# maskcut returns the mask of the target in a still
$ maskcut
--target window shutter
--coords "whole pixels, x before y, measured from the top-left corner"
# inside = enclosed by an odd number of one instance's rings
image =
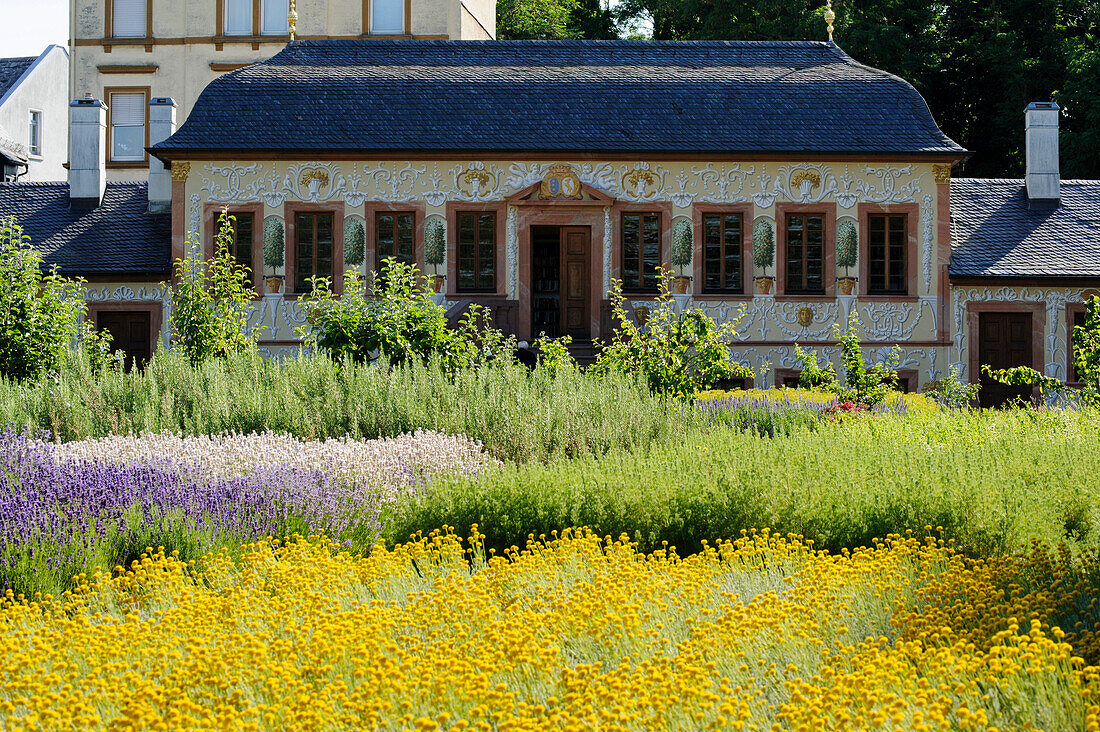
[[[405,34],[405,20],[404,16],[405,0],[371,0],[371,26],[370,33],[375,34]]]
[[[141,93],[113,93],[110,98],[112,126],[143,126],[145,121],[145,95]]]
[[[252,0],[225,0],[225,34],[230,35],[250,35],[252,31]]]
[[[289,5],[288,0],[263,0],[262,19],[262,32],[266,34],[286,34],[288,31],[288,24]]]
[[[142,38],[146,36],[147,26],[147,20],[146,16],[147,6],[146,0],[112,0],[113,4],[112,21],[112,36],[122,38],[135,37]]]

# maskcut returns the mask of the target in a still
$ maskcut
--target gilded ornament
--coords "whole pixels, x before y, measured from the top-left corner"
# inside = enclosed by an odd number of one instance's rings
[[[539,191],[539,197],[543,199],[563,198],[578,199],[583,197],[582,192],[581,181],[570,165],[558,164],[551,167],[542,182]]]
[[[173,182],[186,182],[190,174],[191,164],[188,162],[174,162],[171,166],[171,174]]]
[[[797,311],[797,321],[801,327],[808,327],[813,323],[814,313],[810,307],[804,306]]]
[[[828,41],[833,43],[834,23],[836,16],[834,9],[833,11],[831,0],[827,0],[826,10],[824,14],[824,18],[827,24]]]
[[[296,36],[296,27],[298,19],[298,15],[296,9],[296,0],[290,0],[287,21],[288,19],[288,28],[289,40],[293,42]]]
[[[658,182],[658,178],[646,168],[635,170],[624,175],[622,187],[626,190],[633,193],[637,197],[646,197],[649,186],[654,185]]]
[[[800,170],[792,175],[791,180],[791,185],[797,187],[802,187],[803,183],[809,182],[811,188],[819,186],[821,182],[820,174],[816,171],[810,170]]]
[[[949,164],[935,164],[933,167],[933,172],[936,184],[940,185],[949,184],[951,179],[951,170],[952,166]]]
[[[322,186],[328,185],[330,181],[328,172],[322,169],[316,168],[304,170],[299,179],[299,185],[309,185],[311,181],[318,180]]]

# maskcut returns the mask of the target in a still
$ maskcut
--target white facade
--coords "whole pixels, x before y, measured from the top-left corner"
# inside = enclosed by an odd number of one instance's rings
[[[182,125],[203,89],[221,73],[269,58],[283,49],[287,43],[286,0],[71,0],[73,38],[70,93],[65,97],[81,98],[88,94],[117,109],[145,108],[152,97],[171,97],[179,106],[178,119]],[[297,39],[356,38],[397,38],[485,40],[495,38],[496,0],[297,0]],[[141,131],[119,125],[113,112],[108,113],[107,166],[110,180],[146,180],[149,163],[137,144]],[[147,145],[148,117],[145,127]]]
[[[58,181],[67,178],[64,165],[68,158],[68,108],[69,104],[68,83],[69,54],[64,48],[52,44],[30,66],[18,81],[0,97],[0,127],[19,145],[28,152],[27,172],[19,177],[21,181]]]

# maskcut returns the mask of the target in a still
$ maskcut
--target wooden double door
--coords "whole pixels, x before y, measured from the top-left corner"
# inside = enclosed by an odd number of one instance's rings
[[[101,311],[96,314],[97,329],[109,331],[112,351],[122,351],[125,355],[125,368],[128,372],[136,365],[139,369],[148,362],[152,355],[152,314],[146,310],[124,311],[120,309],[110,311]]]
[[[979,341],[977,345],[980,365],[987,365],[994,370],[1025,366],[1038,367],[1033,361],[1033,330],[1031,313],[1011,312],[983,312],[978,314]],[[1016,387],[998,383],[982,373],[980,383],[979,401],[983,408],[999,407],[1019,399],[1030,401],[1033,391],[1031,387]]]
[[[592,314],[591,287],[591,227],[573,226],[533,226],[531,230],[532,264],[530,289],[532,300],[532,337],[536,338],[543,332],[552,337],[569,335],[576,341],[590,340],[592,336],[591,327]]]

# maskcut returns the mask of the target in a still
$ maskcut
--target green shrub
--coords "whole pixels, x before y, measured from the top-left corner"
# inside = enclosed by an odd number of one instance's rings
[[[957,368],[952,365],[947,376],[937,381],[930,382],[920,391],[933,399],[942,407],[950,409],[964,409],[970,407],[977,398],[980,387],[980,383],[970,384],[960,381]]]
[[[602,535],[627,535],[645,550],[659,549],[666,541],[682,553],[697,551],[705,540],[712,542],[758,527],[805,535],[819,548],[835,551],[866,545],[887,535],[943,526],[943,536],[974,555],[1025,547],[1032,538],[1056,545],[1062,540],[1100,546],[1094,507],[1100,504],[1100,432],[1095,427],[1099,412],[991,412],[910,410],[906,415],[884,414],[873,419],[793,425],[772,437],[731,429],[698,430],[674,435],[643,452],[614,451],[604,456],[543,465],[513,466],[481,477],[478,481],[446,480],[395,507],[385,530],[388,543],[401,542],[416,532],[452,526],[465,533],[475,523],[498,552],[524,544],[528,537],[585,525]]]
[[[222,358],[255,348],[255,333],[250,333],[247,324],[252,305],[251,270],[239,264],[228,248],[232,242],[234,217],[223,211],[219,218],[219,225],[212,256],[206,260],[201,253],[201,241],[194,233],[188,242],[188,254],[175,262],[175,280],[172,286],[171,319],[175,344],[195,365],[216,356]]]
[[[29,239],[13,218],[0,219],[0,376],[19,381],[36,379],[42,374],[56,373],[66,359],[72,342],[80,332],[79,323],[86,309],[81,290],[82,280],[70,280],[58,275],[56,267],[45,273],[41,254],[30,246]]]
[[[865,365],[860,345],[858,315],[852,311],[846,332],[841,330],[838,324],[833,326],[834,337],[838,338],[845,377],[844,385],[839,383],[836,369],[829,361],[822,367],[813,351],[805,351],[795,344],[795,353],[802,366],[799,382],[799,386],[821,389],[835,394],[838,400],[868,407],[883,403],[897,385],[896,367],[900,358],[900,349],[895,345],[885,363],[876,364],[869,367]]]
[[[751,369],[731,361],[728,344],[736,335],[737,319],[720,325],[702,311],[693,309],[679,314],[675,313],[671,291],[671,272],[662,268],[658,275],[660,293],[646,323],[640,327],[631,321],[624,307],[625,300],[619,280],[614,282],[610,295],[613,316],[617,324],[617,331],[610,341],[601,343],[596,363],[589,371],[597,375],[613,373],[639,375],[654,392],[680,399],[692,399],[697,393],[713,388],[720,380],[755,377]]]
[[[497,458],[521,462],[539,461],[601,453],[617,448],[644,450],[656,440],[692,429],[694,417],[681,406],[651,394],[642,382],[614,375],[599,379],[572,370],[553,374],[512,364],[447,372],[437,358],[425,365],[413,362],[397,367],[336,362],[325,355],[266,360],[253,351],[193,366],[181,352],[158,351],[141,373],[96,372],[83,358],[68,361],[56,381],[21,384],[0,382],[0,424],[48,430],[64,441],[90,437],[169,430],[192,434],[273,430],[307,439],[384,437],[422,430],[467,435],[482,442]]]

